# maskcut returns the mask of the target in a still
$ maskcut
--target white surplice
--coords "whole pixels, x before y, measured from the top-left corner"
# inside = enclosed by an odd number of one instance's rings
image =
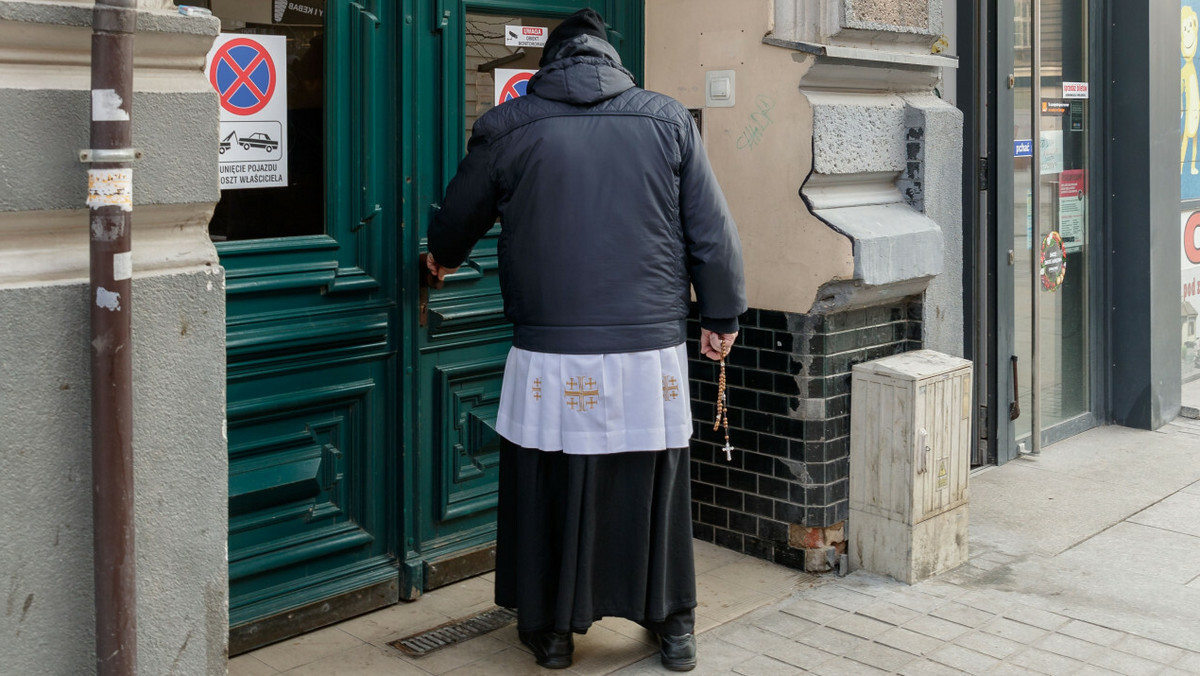
[[[512,348],[507,357],[496,430],[508,440],[522,447],[573,454],[590,455],[687,447],[692,433],[686,349],[682,344],[674,347],[631,353],[581,355],[544,353]]]

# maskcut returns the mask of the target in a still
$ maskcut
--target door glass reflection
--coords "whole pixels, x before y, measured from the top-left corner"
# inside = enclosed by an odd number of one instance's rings
[[[286,63],[275,67],[286,67],[286,142],[287,186],[223,190],[209,227],[210,237],[215,241],[224,241],[325,234],[324,69],[326,51],[324,23],[325,0],[282,3],[265,0],[207,0],[196,4],[209,7],[222,23],[221,32],[251,35],[283,35],[286,39]],[[229,157],[228,151],[237,152],[240,145],[245,152],[254,152],[257,135],[236,135],[219,140],[222,157]],[[214,140],[214,153],[219,151]]]
[[[472,13],[466,15],[464,94],[464,135],[468,140],[475,121],[499,102],[515,96],[524,95],[530,73],[536,71],[543,52],[540,47],[531,46],[549,34],[562,20],[542,17],[491,15]]]
[[[1014,40],[1013,131],[1014,147],[1013,208],[1013,241],[1011,247],[1013,252],[1014,304],[1014,350],[1017,361],[1016,393],[1021,414],[1015,421],[1015,438],[1029,436],[1031,420],[1031,352],[1032,318],[1030,292],[1033,228],[1031,179],[1032,159],[1031,77],[1032,65],[1032,0],[1016,0],[1014,7]]]
[[[1014,219],[1015,352],[1020,366],[1018,374],[1021,415],[1014,425],[1018,440],[1030,436],[1032,417],[1032,338],[1035,330],[1039,338],[1039,398],[1043,430],[1090,410],[1088,303],[1089,206],[1087,0],[1040,0],[1041,71],[1035,78],[1032,72],[1032,0],[1016,0],[1015,41],[1014,139],[1039,144],[1041,165],[1036,179],[1039,207],[1038,219],[1033,219],[1034,187],[1032,160],[1018,141],[1015,148]],[[1037,111],[1032,111],[1032,86],[1038,86],[1041,102]],[[1035,284],[1040,309],[1034,318],[1032,296]],[[1038,114],[1039,131],[1034,139],[1033,114]],[[1033,265],[1039,273],[1035,283]]]
[[[1087,72],[1087,0],[1042,0],[1041,145],[1041,234],[1032,251],[1042,266],[1038,327],[1041,343],[1042,425],[1048,427],[1089,411],[1088,250],[1088,200],[1089,186],[1088,125]]]

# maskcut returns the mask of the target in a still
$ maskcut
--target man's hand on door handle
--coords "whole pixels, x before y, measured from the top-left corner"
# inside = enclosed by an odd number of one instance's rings
[[[423,264],[423,268],[421,272],[421,278],[424,285],[428,287],[438,289],[442,287],[445,276],[457,271],[458,267],[452,268],[448,268],[438,264],[431,253],[422,253],[421,257]]]

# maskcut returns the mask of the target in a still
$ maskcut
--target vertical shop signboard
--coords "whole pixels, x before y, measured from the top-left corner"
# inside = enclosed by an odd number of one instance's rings
[[[1200,375],[1200,337],[1197,333],[1197,318],[1200,307],[1200,211],[1184,210],[1181,216],[1182,233],[1181,252],[1181,317],[1183,348],[1181,354],[1185,383],[1191,376]]]
[[[233,34],[220,34],[206,60],[206,76],[220,98],[220,129],[218,146],[221,190],[287,186],[287,127],[286,40],[285,36]]]
[[[1181,264],[1182,280],[1182,301],[1195,303],[1197,297],[1200,293],[1200,211],[1184,211],[1181,219],[1182,229]]]
[[[1195,64],[1198,40],[1200,40],[1200,0],[1181,0],[1180,52],[1181,154],[1180,166],[1181,196],[1184,201],[1200,199],[1200,167],[1196,164],[1200,151],[1200,82]]]
[[[1181,369],[1184,382],[1200,376],[1200,338],[1197,334],[1197,320],[1200,303],[1200,211],[1195,211],[1195,201],[1200,200],[1200,167],[1197,163],[1200,155],[1200,88],[1195,61],[1200,35],[1200,0],[1181,0],[1180,47],[1180,177],[1181,198],[1185,205],[1181,211],[1181,322],[1182,332]]]

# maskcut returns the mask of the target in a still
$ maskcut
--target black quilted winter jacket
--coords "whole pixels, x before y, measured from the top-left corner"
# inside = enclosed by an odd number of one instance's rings
[[[456,268],[500,216],[500,278],[506,316],[514,325],[514,345],[527,350],[557,353],[621,353],[669,347],[683,343],[690,300],[689,284],[694,287],[703,327],[723,333],[737,330],[737,317],[747,309],[739,237],[688,110],[671,97],[637,88],[609,43],[583,34],[562,45],[555,59],[530,79],[528,95],[495,107],[477,120],[463,161],[428,232],[428,248],[440,265]]]

